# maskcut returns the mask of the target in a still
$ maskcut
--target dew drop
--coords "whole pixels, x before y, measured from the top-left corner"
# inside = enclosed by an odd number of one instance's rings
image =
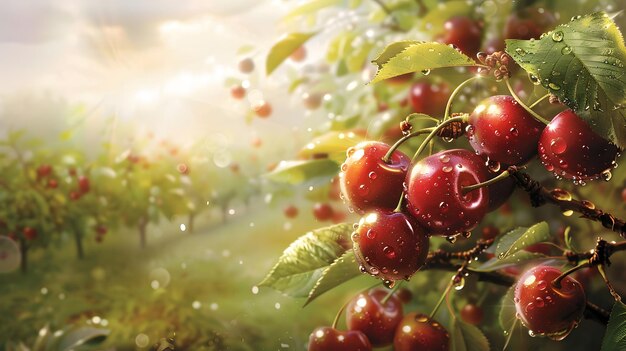
[[[561,54],[566,55],[570,54],[572,51],[571,47],[570,47],[566,45],[567,46],[564,46],[561,50]]]
[[[371,171],[368,175],[369,179],[373,180],[377,178],[377,174],[376,173],[372,171],[372,173]]]
[[[544,280],[540,280],[537,284],[537,288],[540,290],[545,290],[547,287],[547,282]]]
[[[528,76],[529,80],[535,85],[540,85],[541,83],[539,78],[533,74],[531,73],[529,73]]]
[[[442,166],[442,171],[446,173],[448,173],[452,171],[453,167],[449,166],[444,166],[443,168]]]
[[[573,199],[572,198],[571,194],[567,191],[559,188],[555,188],[550,192],[557,200],[564,201],[570,201]]]
[[[553,90],[557,91],[561,89],[560,85],[556,84],[557,83],[550,82],[548,85],[549,88]]]
[[[424,69],[426,70],[422,70],[421,73],[425,76],[429,75],[431,71],[430,69]]]
[[[540,297],[536,297],[535,302],[536,307],[539,308],[545,307],[544,306],[545,304],[543,299]]]
[[[518,129],[517,129],[513,127],[513,128],[510,129],[510,133],[514,136],[518,136],[519,134],[519,133]]]
[[[488,159],[486,163],[486,165],[489,169],[489,170],[493,172],[497,172],[500,170],[501,166],[500,162],[493,160]]]
[[[567,211],[563,211],[562,214],[567,217],[572,216],[574,212],[572,211],[574,210],[565,210]]]
[[[367,238],[372,239],[374,239],[376,236],[376,234],[374,230],[370,229],[368,229],[368,231],[366,233]]]
[[[612,178],[612,174],[610,170],[604,170],[601,175],[603,180],[607,181],[608,182]]]
[[[525,56],[527,53],[524,49],[520,48],[516,48],[515,51],[517,54],[521,56]]]
[[[369,188],[364,184],[360,184],[358,188],[358,192],[362,195],[367,195],[369,192]]]
[[[396,251],[392,248],[388,246],[385,246],[383,249],[383,253],[390,259],[395,259],[396,257]]]
[[[395,281],[391,280],[385,280],[384,279],[383,284],[386,288],[391,289],[395,286]]]
[[[446,212],[447,212],[449,207],[448,203],[444,202],[440,202],[439,207],[440,210],[445,213]]]
[[[553,153],[559,155],[563,153],[567,150],[567,144],[562,138],[558,137],[556,138],[551,140],[550,144],[550,148]]]
[[[594,203],[590,201],[586,200],[582,200],[581,203],[583,206],[591,210],[594,210],[596,207]]]
[[[564,36],[563,32],[561,31],[556,31],[552,33],[552,40],[556,42],[561,42],[563,40]]]

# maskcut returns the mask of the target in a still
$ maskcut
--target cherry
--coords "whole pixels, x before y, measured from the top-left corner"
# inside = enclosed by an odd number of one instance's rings
[[[482,29],[479,23],[468,17],[464,16],[456,16],[447,20],[444,24],[445,33],[441,39],[444,43],[456,46],[461,52],[470,57],[475,57],[481,46]]]
[[[501,207],[510,197],[514,191],[516,187],[516,183],[512,177],[508,177],[498,181],[488,186],[487,188],[489,192],[489,203],[487,211],[491,212]]]
[[[555,116],[540,136],[538,149],[541,160],[547,170],[558,176],[577,181],[584,181],[597,179],[601,176],[610,177],[610,169],[615,166],[615,161],[620,151],[617,146],[595,133],[586,122],[581,119],[572,110],[565,110]]]
[[[362,271],[388,281],[408,279],[419,269],[424,265],[429,250],[429,237],[412,216],[399,212],[393,212],[386,210],[376,210],[362,217],[355,232],[352,236],[354,244],[354,250]]]
[[[290,59],[295,62],[301,62],[305,60],[307,55],[307,52],[305,47],[304,46],[300,46],[290,55]]]
[[[320,221],[326,221],[332,219],[333,213],[334,213],[333,209],[329,204],[325,203],[316,203],[313,209],[313,213],[316,219]]]
[[[253,106],[253,110],[257,116],[262,118],[266,118],[270,116],[272,112],[272,107],[269,103],[265,101],[261,101]]]
[[[490,168],[496,171],[500,168],[499,163],[518,165],[526,163],[536,154],[536,146],[542,130],[546,126],[538,121],[510,96],[506,95],[496,95],[483,100],[474,110],[468,119],[467,135],[470,143],[476,152],[490,159]]]
[[[409,95],[409,101],[415,113],[422,113],[436,117],[442,116],[445,111],[445,107],[450,93],[448,86],[444,83],[438,84],[433,84],[423,81],[412,84]]]
[[[27,226],[23,228],[22,233],[24,236],[26,240],[32,240],[36,239],[38,234],[36,229],[33,228],[29,226]]]
[[[557,268],[541,265],[533,268],[523,274],[519,279],[515,287],[514,299],[518,317],[530,331],[531,335],[542,335],[554,340],[563,340],[578,323],[582,317],[585,308],[586,300],[583,288],[579,282],[569,276],[561,280],[559,286],[554,283],[555,279],[561,275],[561,271]]]
[[[382,302],[390,292],[384,289],[373,289],[365,293],[361,293],[354,297],[348,304],[346,308],[346,322],[348,329],[361,331],[369,340],[373,347],[381,347],[390,345],[393,341],[395,330],[402,319],[403,315],[402,303],[398,297],[391,295],[384,304]]]
[[[231,87],[230,92],[231,95],[234,99],[238,99],[239,100],[244,98],[246,93],[246,89],[243,86],[239,85],[235,85]]]
[[[55,179],[50,179],[48,182],[47,187],[51,189],[56,189],[58,186],[58,181]]]
[[[511,15],[507,20],[505,28],[505,38],[526,40],[533,39],[538,39],[544,31],[551,27],[556,21],[555,16],[550,12],[542,8],[538,8],[530,7]]]
[[[296,218],[299,212],[298,208],[293,205],[289,205],[283,210],[284,214],[287,218]]]
[[[444,327],[436,321],[421,313],[410,313],[406,315],[398,326],[394,338],[394,351],[412,351],[416,350],[433,351],[445,351],[449,350],[450,336]]]
[[[308,351],[371,351],[372,347],[368,339],[362,332],[353,330],[347,331],[340,331],[331,327],[319,327],[312,332],[309,339]]]
[[[44,165],[40,165],[37,169],[37,175],[39,178],[43,178],[49,176],[52,172],[52,166],[45,164]]]
[[[78,179],[78,188],[80,192],[80,193],[84,194],[90,191],[90,181],[87,177],[83,176],[80,176]]]
[[[254,61],[250,58],[244,58],[238,63],[238,67],[241,73],[250,73],[254,70],[255,66]]]
[[[70,199],[74,201],[79,200],[81,196],[81,194],[79,192],[75,191],[71,191],[69,194]]]
[[[408,209],[422,227],[426,228],[431,234],[450,236],[473,229],[482,219],[487,211],[489,200],[489,191],[483,187],[464,193],[463,187],[483,182],[488,179],[488,171],[482,159],[471,151],[460,149],[451,149],[426,157],[415,164],[408,175],[406,196]]]
[[[304,105],[306,109],[310,110],[314,110],[320,107],[323,99],[323,95],[318,93],[305,93],[303,94],[302,95],[302,100]]]
[[[343,196],[349,203],[351,207],[361,213],[369,210],[378,208],[393,209],[398,205],[403,189],[403,185],[410,162],[410,158],[400,151],[394,151],[388,164],[382,160],[391,147],[387,144],[376,142],[363,142],[347,150],[347,158],[341,169],[339,176]]]
[[[462,319],[467,323],[474,325],[481,325],[484,315],[482,308],[474,304],[467,304],[461,309],[460,314]]]

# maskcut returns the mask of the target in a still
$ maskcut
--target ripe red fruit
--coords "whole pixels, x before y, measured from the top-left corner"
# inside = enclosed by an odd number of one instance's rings
[[[517,39],[528,40],[533,38],[538,39],[544,31],[553,26],[556,21],[556,19],[552,13],[542,8],[537,8],[531,7],[515,13],[508,18],[505,28],[505,38],[512,39]]]
[[[413,217],[403,213],[384,210],[377,210],[362,217],[355,232],[352,236],[355,254],[360,265],[362,271],[385,280],[392,281],[404,279],[408,279],[425,264],[429,247],[429,238],[425,230],[421,228]]]
[[[445,351],[449,350],[450,336],[446,329],[436,321],[423,314],[411,313],[406,315],[396,329],[394,340],[394,351],[412,351],[417,350],[440,351]]]
[[[80,176],[78,179],[78,188],[80,192],[80,193],[84,194],[90,191],[90,181],[87,177],[83,176]]]
[[[445,111],[445,107],[450,93],[448,86],[444,83],[438,84],[432,84],[428,82],[417,82],[410,87],[409,100],[414,112],[419,113],[423,113],[431,116],[438,117],[442,116]]]
[[[468,17],[464,16],[456,16],[447,20],[444,24],[445,33],[442,38],[442,41],[447,44],[451,44],[455,46],[466,55],[473,58],[480,51],[482,32],[481,27],[479,23]]]
[[[45,164],[44,165],[40,165],[37,169],[37,175],[39,178],[43,178],[49,176],[52,172],[52,166]]]
[[[316,203],[313,209],[313,213],[316,219],[320,221],[326,221],[332,219],[333,213],[334,213],[333,209],[329,204],[323,203]]]
[[[37,230],[31,227],[28,226],[23,228],[22,233],[26,240],[33,240],[37,238]]]
[[[512,165],[519,165],[528,162],[536,153],[536,146],[542,131],[545,125],[538,121],[510,96],[506,95],[490,96],[481,102],[474,110],[468,119],[467,135],[470,143],[476,152],[490,160],[490,168],[496,172],[500,167],[498,163],[504,163]]]
[[[305,47],[304,46],[300,46],[290,55],[290,59],[295,62],[300,62],[305,60],[307,55],[307,52]]]
[[[559,288],[552,283],[562,273],[559,269],[547,266],[537,266],[523,274],[519,279],[515,287],[515,304],[518,316],[532,334],[546,336],[554,340],[563,340],[578,323],[582,317],[585,308],[586,300],[583,288],[579,282],[569,276],[561,280]]]
[[[341,166],[341,171],[339,175],[342,192],[345,199],[353,209],[361,213],[373,209],[394,209],[399,202],[410,161],[409,157],[399,151],[394,151],[388,164],[384,162],[383,158],[390,148],[387,144],[376,142],[363,142],[348,150],[346,162]]]
[[[340,331],[331,327],[318,327],[310,335],[309,340],[308,351],[371,351],[372,347],[368,339],[362,332],[353,330],[347,331]]]
[[[51,189],[56,189],[58,186],[58,181],[55,179],[50,179],[48,182],[47,187]]]
[[[474,325],[481,325],[484,315],[482,308],[476,305],[472,304],[467,304],[461,309],[460,314],[462,319],[467,323]]]
[[[240,85],[235,85],[231,87],[230,92],[231,96],[235,99],[242,99],[244,98],[246,93],[246,89]]]
[[[483,182],[488,179],[488,171],[482,159],[470,151],[462,149],[451,149],[426,157],[415,164],[407,176],[407,208],[420,224],[424,228],[432,234],[448,236],[470,231],[479,223],[487,212],[489,200],[489,190],[483,187],[464,194],[463,187]]]
[[[298,215],[299,211],[298,208],[293,205],[288,205],[284,210],[284,215],[288,218],[294,218]]]
[[[514,191],[516,187],[516,183],[512,177],[508,177],[488,186],[487,188],[489,192],[489,199],[488,212],[491,212],[501,207],[510,197]]]
[[[254,70],[255,66],[254,61],[250,58],[244,58],[238,63],[238,67],[241,73],[250,73]]]
[[[404,288],[400,288],[396,293],[396,295],[401,302],[405,304],[409,303],[412,300],[413,296],[412,292],[408,289]]]
[[[71,191],[69,194],[70,199],[74,201],[80,199],[81,195],[79,192],[75,191]]]
[[[606,179],[610,177],[610,169],[615,166],[615,161],[620,151],[617,146],[595,133],[586,122],[581,119],[572,110],[566,110],[556,115],[541,134],[538,149],[541,160],[547,170],[553,172],[556,176],[583,182],[600,178],[602,175]]]
[[[316,93],[306,93],[302,94],[302,100],[304,105],[306,109],[310,110],[314,110],[320,107],[322,102],[323,98],[322,94]]]
[[[346,308],[346,322],[348,329],[361,331],[369,340],[373,347],[381,347],[389,345],[393,342],[396,327],[402,319],[403,313],[402,302],[394,295],[390,296],[388,300],[383,304],[382,302],[389,293],[388,290],[377,288],[379,289],[373,289],[365,293],[361,293],[354,297],[348,304]]]
[[[272,108],[270,104],[269,103],[265,101],[261,101],[253,106],[253,110],[257,116],[262,118],[266,118],[270,116],[272,112]]]

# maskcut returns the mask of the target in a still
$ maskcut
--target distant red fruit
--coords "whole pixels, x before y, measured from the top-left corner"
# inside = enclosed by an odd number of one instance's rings
[[[81,194],[84,194],[89,192],[90,190],[90,179],[84,176],[80,176],[78,179],[78,188]]]
[[[37,238],[37,230],[31,227],[28,226],[23,228],[22,232],[26,240],[33,240]]]
[[[37,175],[39,178],[43,178],[49,176],[52,172],[52,166],[45,164],[44,165],[40,165],[37,169]]]
[[[323,203],[316,203],[313,209],[313,213],[316,219],[320,221],[326,221],[332,219],[333,213],[334,213],[333,209],[329,204]]]
[[[293,52],[290,56],[290,58],[292,61],[299,62],[303,61],[306,59],[307,53],[306,48],[303,46],[301,46]]]
[[[253,106],[253,110],[258,117],[265,118],[269,117],[272,113],[272,107],[269,103],[265,101],[261,101]]]
[[[70,199],[74,201],[80,199],[81,195],[79,192],[75,191],[71,191],[69,194]]]
[[[298,208],[293,205],[289,205],[283,210],[284,214],[287,218],[296,218],[299,212]]]
[[[235,85],[231,87],[230,92],[231,96],[235,99],[242,99],[244,98],[247,90],[240,85]]]
[[[51,189],[56,189],[58,186],[58,181],[55,179],[50,179],[48,182],[47,187]]]

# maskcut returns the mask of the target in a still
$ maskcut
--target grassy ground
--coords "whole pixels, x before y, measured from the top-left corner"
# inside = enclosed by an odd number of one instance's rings
[[[82,261],[76,260],[70,240],[59,247],[32,254],[29,272],[25,275],[18,272],[0,276],[0,294],[3,306],[0,318],[0,340],[32,340],[39,329],[47,323],[59,329],[69,323],[85,324],[104,319],[112,332],[106,344],[121,350],[141,349],[147,337],[150,345],[175,331],[179,349],[208,350],[252,350],[303,349],[311,329],[316,325],[329,323],[338,307],[334,297],[322,299],[310,308],[300,309],[302,301],[284,297],[268,289],[253,289],[274,263],[284,248],[298,236],[320,225],[305,214],[285,227],[280,209],[268,209],[259,203],[256,212],[239,211],[225,225],[200,217],[194,233],[180,232],[178,221],[151,228],[147,250],[138,249],[138,234],[131,231],[110,233],[102,244],[93,243],[91,238],[86,240],[87,257]]]

